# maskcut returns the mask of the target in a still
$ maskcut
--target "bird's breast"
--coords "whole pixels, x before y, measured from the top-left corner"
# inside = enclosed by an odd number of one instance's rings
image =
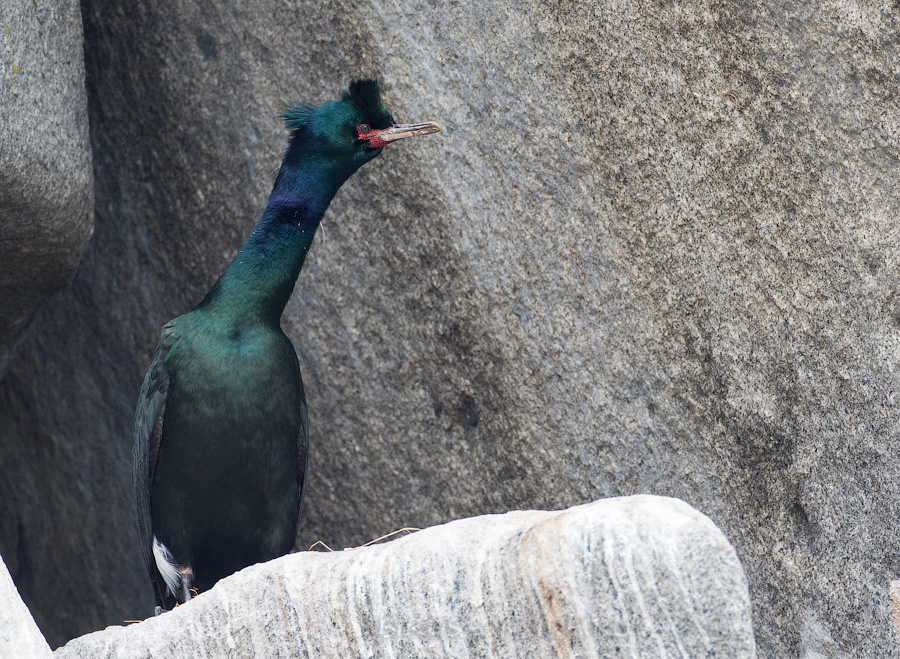
[[[172,374],[157,464],[151,492],[154,531],[178,557],[205,537],[218,537],[228,529],[245,529],[247,533],[267,533],[273,525],[287,529],[283,535],[289,536],[298,501],[301,476],[298,469],[302,390],[296,356],[287,338],[244,331],[239,340],[230,334],[209,333],[181,343],[171,365]]]
[[[178,346],[166,414],[164,437],[172,434],[181,442],[190,441],[207,445],[225,444],[235,447],[258,444],[261,448],[278,441],[295,441],[300,422],[299,402],[304,397],[296,354],[284,334],[264,328],[245,328],[237,330],[199,332],[193,339]]]

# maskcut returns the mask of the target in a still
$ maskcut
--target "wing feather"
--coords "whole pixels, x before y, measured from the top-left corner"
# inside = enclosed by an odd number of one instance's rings
[[[167,398],[171,376],[166,364],[168,355],[175,342],[174,324],[170,323],[163,327],[162,336],[153,360],[145,377],[136,407],[133,437],[133,486],[137,508],[142,557],[153,582],[158,606],[165,606],[165,587],[156,568],[152,553],[153,538],[150,502],[150,491],[162,436]]]
[[[308,471],[309,434],[308,419],[308,410],[301,384],[300,415],[300,420],[298,436],[298,462],[299,494],[297,510],[297,522],[295,528],[295,537],[299,527],[300,519],[302,512],[302,508],[306,487],[306,479]]]

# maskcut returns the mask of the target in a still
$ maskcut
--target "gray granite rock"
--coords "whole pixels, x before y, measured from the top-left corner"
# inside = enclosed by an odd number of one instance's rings
[[[136,659],[140,657],[420,657],[617,657],[636,659],[672,657],[748,659],[756,656],[746,581],[734,550],[710,519],[678,500],[647,495],[604,500],[558,512],[519,512],[461,520],[425,530],[387,544],[332,553],[303,552],[248,568],[174,611],[130,627],[114,627],[73,640],[54,654],[59,659]]]
[[[23,602],[1,557],[0,559],[0,659],[37,659],[52,657],[52,653],[29,611]]]
[[[0,379],[5,372],[13,350],[36,313],[70,281],[93,227],[93,178],[89,140],[80,8],[77,0],[4,0],[0,15],[0,301]]]
[[[72,288],[41,318],[0,388],[0,550],[50,644],[144,613],[153,605],[133,532],[128,451],[134,403],[161,324],[195,304],[247,236],[263,205],[285,140],[276,113],[289,102],[330,100],[353,76],[379,75],[387,105],[399,120],[435,119],[447,127],[442,137],[389,148],[342,189],[326,217],[284,322],[300,354],[308,392],[312,441],[311,478],[299,543],[358,544],[395,528],[518,508],[562,508],[604,496],[644,492],[678,496],[708,514],[732,540],[747,570],[760,655],[779,659],[831,648],[855,657],[900,658],[887,592],[900,573],[900,495],[898,376],[900,369],[900,101],[897,72],[900,11],[885,2],[752,3],[664,2],[310,2],[128,3],[85,0],[87,70],[98,195],[97,233]]]

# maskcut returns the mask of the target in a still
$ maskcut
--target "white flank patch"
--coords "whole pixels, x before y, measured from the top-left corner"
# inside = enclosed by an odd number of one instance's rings
[[[182,579],[172,555],[169,551],[154,535],[153,542],[153,553],[156,565],[166,584],[169,593],[173,595],[180,590],[181,581]]]

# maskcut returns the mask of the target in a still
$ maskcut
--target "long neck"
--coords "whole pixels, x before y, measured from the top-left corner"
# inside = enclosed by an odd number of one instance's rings
[[[317,229],[326,209],[343,180],[335,185],[333,173],[294,141],[286,154],[264,213],[250,237],[199,306],[213,313],[222,313],[236,320],[258,320],[265,323],[277,325],[290,296]]]

